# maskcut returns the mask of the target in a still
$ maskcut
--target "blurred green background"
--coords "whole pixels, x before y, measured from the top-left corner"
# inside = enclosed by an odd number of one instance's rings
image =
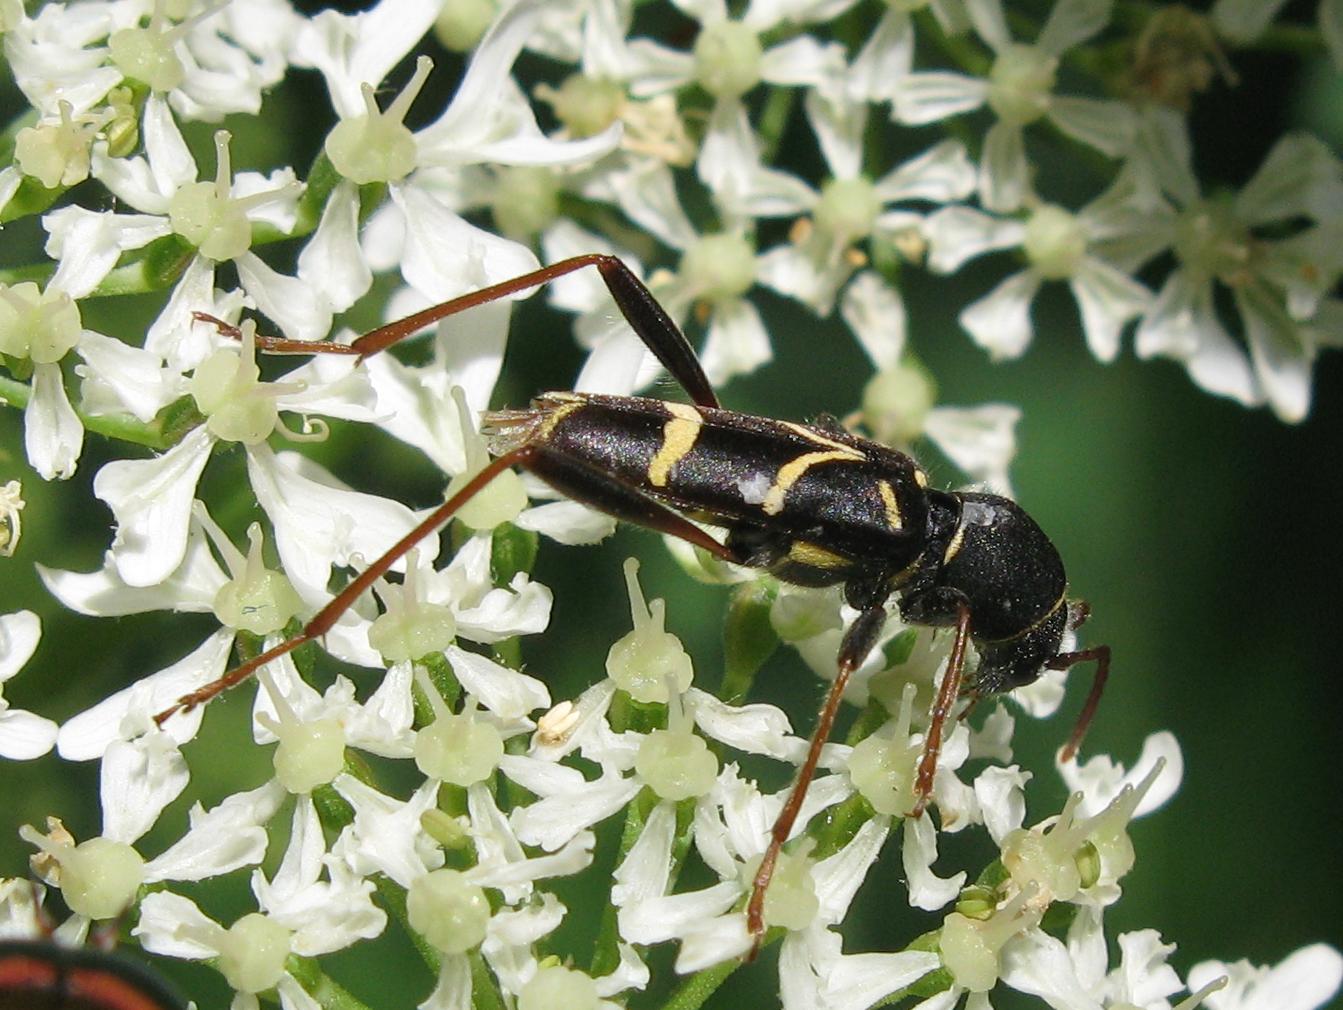
[[[1083,641],[1113,645],[1112,681],[1085,749],[1131,763],[1147,733],[1166,728],[1177,734],[1187,763],[1183,788],[1166,808],[1133,827],[1138,863],[1106,921],[1108,934],[1151,926],[1180,947],[1172,962],[1182,974],[1205,957],[1273,963],[1303,944],[1323,939],[1343,948],[1342,780],[1338,714],[1340,572],[1343,568],[1343,355],[1325,354],[1316,370],[1315,404],[1307,421],[1295,427],[1200,392],[1170,361],[1137,362],[1129,350],[1107,368],[1087,355],[1071,298],[1056,284],[1036,303],[1036,341],[1021,361],[993,366],[957,327],[954,314],[1013,267],[1001,257],[947,279],[906,271],[912,346],[937,378],[942,404],[1016,403],[1024,409],[1013,476],[1018,495],[1063,552],[1074,591],[1094,606]],[[93,570],[110,540],[110,515],[90,494],[97,467],[125,451],[90,435],[77,476],[62,484],[43,484],[25,466],[19,415],[0,411],[0,481],[21,477],[28,502],[19,556],[0,563],[0,612],[29,608],[41,614],[45,635],[33,661],[5,689],[10,704],[63,719],[140,675],[179,659],[214,627],[209,617],[156,614],[117,620],[85,619],[61,610],[39,585],[32,565]],[[649,534],[624,529],[600,549],[543,545],[536,575],[557,591],[553,630],[524,647],[529,666],[565,697],[601,676],[606,649],[629,625],[619,561],[630,552],[642,558],[645,592],[668,598],[668,627],[683,638],[706,687],[718,681],[724,592],[691,582]],[[1284,128],[1306,126],[1342,150],[1343,85],[1328,69],[1237,56],[1243,86],[1206,95],[1193,113],[1199,172],[1210,185],[1244,183]],[[729,407],[797,419],[854,409],[869,367],[847,331],[782,299],[760,294],[776,350],[776,363],[722,390]],[[1,769],[0,875],[25,875],[27,851],[14,829],[56,813],[81,838],[97,833],[96,768],[48,759]],[[421,507],[435,501],[444,481],[431,465],[376,435],[336,423],[337,437],[314,453],[357,486]],[[234,165],[250,168],[308,164],[328,124],[319,80],[301,76],[272,96],[264,137],[234,123]],[[569,336],[569,321],[534,300],[518,310],[498,403],[517,405],[538,389],[566,386],[581,359]],[[250,691],[215,703],[194,752],[192,796],[208,804],[269,778],[268,756],[233,744],[244,730]],[[904,910],[897,852],[894,845],[865,883],[846,931],[849,951],[889,949],[930,927],[932,918]],[[381,1006],[411,1006],[432,984],[404,943],[405,971],[356,952],[331,959],[337,978]],[[1040,771],[1030,793],[1030,821],[1057,810],[1065,796],[1050,762],[1083,698],[1076,685],[1059,718],[1018,728],[1018,760]],[[791,655],[781,650],[757,680],[756,697],[785,705],[803,731],[811,725],[820,687]],[[248,501],[241,455],[216,454],[201,493],[238,542],[257,510]],[[90,303],[84,325],[134,341],[159,307],[158,297]],[[708,1005],[766,1007],[776,1003],[773,952],[734,976]],[[1044,144],[1042,192],[1075,206],[1096,193],[1095,182]],[[593,936],[581,913],[601,897],[566,885],[561,895],[572,910],[561,939],[581,964]],[[190,890],[225,921],[250,908],[243,876]],[[5,227],[0,266],[35,261],[42,236],[32,221]],[[189,966],[174,971],[203,1007],[225,1006],[227,995],[213,972]],[[815,171],[814,141],[799,120],[788,132],[780,162]],[[985,841],[956,835],[940,866],[978,866],[991,857]],[[159,852],[184,828],[186,803],[178,802],[139,849]],[[431,109],[451,87],[460,64],[432,48],[439,69],[420,107]],[[904,131],[891,163],[935,140],[934,131]],[[526,57],[522,71],[553,80],[556,66]],[[929,454],[936,481],[954,485],[959,475]],[[0,94],[6,121],[20,105],[9,89]],[[196,127],[190,139],[205,154],[210,129]],[[610,831],[603,833],[598,861],[614,858]]]

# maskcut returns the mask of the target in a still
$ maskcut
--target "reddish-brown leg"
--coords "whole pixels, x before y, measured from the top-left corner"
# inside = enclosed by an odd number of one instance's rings
[[[1059,755],[1060,760],[1066,762],[1074,758],[1097,711],[1108,676],[1111,651],[1109,646],[1103,645],[1084,650],[1059,654],[1046,664],[1049,669],[1066,670],[1077,664],[1094,660],[1097,665],[1091,689],[1067,742]]]
[[[753,887],[747,908],[748,929],[754,938],[751,958],[757,953],[765,928],[763,915],[766,892],[783,845],[790,835],[815,772],[821,751],[831,732],[842,696],[853,671],[861,664],[874,645],[886,617],[884,606],[879,605],[860,612],[846,633],[838,654],[836,676],[821,708],[805,759],[787,799],[771,830],[769,842],[753,880]]]
[[[453,514],[504,470],[516,465],[524,466],[536,451],[534,446],[523,446],[493,460],[475,477],[361,573],[317,613],[299,633],[229,671],[223,676],[180,698],[174,705],[155,716],[155,722],[160,725],[177,712],[189,710],[247,679],[260,667],[327,633],[345,611],[404,555],[451,518]]]
[[[935,778],[937,761],[941,750],[943,728],[959,695],[970,628],[970,609],[964,602],[957,605],[957,619],[954,638],[945,673],[932,707],[923,749],[918,767],[915,788],[915,803],[908,816],[917,818],[921,816],[930,798]]]

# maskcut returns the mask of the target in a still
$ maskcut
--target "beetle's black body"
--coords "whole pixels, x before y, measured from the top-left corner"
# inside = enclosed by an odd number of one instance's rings
[[[207,701],[264,664],[329,631],[343,612],[415,544],[435,530],[506,468],[527,469],[563,494],[626,521],[681,539],[725,560],[769,571],[781,580],[806,586],[843,585],[847,602],[858,611],[838,646],[837,670],[792,792],[772,829],[747,909],[749,928],[758,939],[763,933],[763,899],[776,859],[797,818],[849,677],[875,646],[892,599],[908,623],[955,628],[952,649],[929,719],[910,815],[919,816],[931,795],[943,728],[960,693],[968,646],[972,640],[981,659],[966,681],[973,696],[999,693],[1032,682],[1044,668],[1062,669],[1093,659],[1098,666],[1092,690],[1062,756],[1071,758],[1094,711],[1108,671],[1108,647],[1060,653],[1064,632],[1086,617],[1085,604],[1067,604],[1064,567],[1054,546],[1024,510],[1003,496],[931,490],[922,469],[906,454],[850,433],[834,422],[804,424],[724,411],[684,335],[634,274],[616,257],[594,254],[575,257],[443,303],[364,335],[349,346],[258,338],[258,345],[277,351],[351,353],[365,358],[456,312],[528,290],[582,267],[596,266],[631,326],[694,403],[554,391],[537,398],[529,409],[493,412],[484,419],[496,457],[401,541],[363,571],[295,636],[249,660],[157,717]],[[727,531],[721,541],[707,534],[696,521]]]
[[[529,410],[492,412],[484,420],[496,456],[528,445],[538,452],[529,468],[570,496],[618,517],[656,527],[626,508],[632,490],[701,522],[727,529],[725,545],[736,563],[767,570],[783,581],[806,586],[846,585],[860,611],[897,593],[903,618],[912,624],[955,626],[960,602],[968,606],[971,635],[982,661],[970,679],[979,694],[993,694],[1032,682],[1058,651],[1067,620],[1065,570],[1056,549],[1034,521],[1013,501],[996,495],[929,490],[925,474],[907,454],[832,426],[798,424],[718,409],[644,398],[553,392],[536,399]],[[612,477],[621,490],[612,497],[605,482],[584,481],[587,470]]]

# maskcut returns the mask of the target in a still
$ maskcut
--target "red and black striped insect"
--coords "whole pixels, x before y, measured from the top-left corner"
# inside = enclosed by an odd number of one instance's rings
[[[109,953],[90,949],[65,947],[48,940],[2,940],[0,944],[0,1010],[184,1010],[187,1003],[161,979],[139,964]]]
[[[1109,647],[1061,652],[1064,632],[1086,620],[1086,604],[1067,600],[1063,560],[1039,526],[1013,501],[993,494],[937,491],[911,456],[848,432],[835,422],[803,424],[723,410],[685,336],[638,278],[616,257],[589,253],[456,298],[370,332],[347,346],[258,338],[258,345],[278,352],[372,355],[454,313],[533,288],[585,266],[596,266],[629,324],[693,402],[566,392],[544,393],[526,409],[491,412],[484,419],[496,458],[320,611],[301,632],[181,700],[159,719],[209,700],[264,664],[327,632],[344,611],[414,545],[446,522],[499,473],[512,466],[531,472],[563,494],[622,520],[689,542],[728,562],[768,571],[783,581],[805,586],[842,585],[847,602],[859,612],[838,647],[837,670],[795,784],[771,833],[748,906],[748,926],[758,938],[763,931],[763,899],[782,845],[791,832],[850,676],[874,648],[892,600],[907,623],[955,629],[946,672],[934,701],[917,775],[912,816],[920,816],[931,794],[945,722],[960,695],[991,696],[1035,681],[1043,671],[1096,661],[1094,684],[1062,756],[1072,758],[1094,713],[1108,673]],[[980,660],[974,670],[965,671],[967,645],[973,641]],[[726,531],[720,541],[696,523]]]

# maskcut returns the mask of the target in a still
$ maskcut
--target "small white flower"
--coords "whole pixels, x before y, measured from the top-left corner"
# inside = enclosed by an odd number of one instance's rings
[[[899,245],[906,236],[918,233],[923,216],[906,205],[912,202],[941,204],[963,199],[973,191],[975,174],[964,145],[957,141],[943,141],[874,178],[864,173],[864,144],[869,113],[867,105],[844,94],[810,91],[806,100],[807,115],[831,174],[818,190],[805,189],[800,207],[810,215],[790,243],[772,248],[761,258],[761,282],[812,307],[819,314],[828,315],[842,286],[867,260],[857,247],[868,241]]]
[[[1301,947],[1275,966],[1255,966],[1244,959],[1230,964],[1217,961],[1202,961],[1190,970],[1188,982],[1191,989],[1200,989],[1224,974],[1228,980],[1227,988],[1208,996],[1208,1006],[1215,1010],[1313,1010],[1324,1005],[1336,995],[1343,980],[1343,956],[1332,946],[1320,943]]]
[[[41,624],[38,615],[30,611],[23,610],[0,616],[0,757],[12,760],[29,760],[46,754],[56,741],[56,723],[27,711],[11,708],[3,696],[3,685],[18,673],[36,649],[41,633]]]
[[[1343,169],[1337,157],[1315,138],[1294,133],[1280,139],[1242,190],[1228,197],[1205,196],[1192,169],[1190,145],[1181,119],[1154,112],[1144,119],[1139,152],[1133,162],[1139,188],[1159,186],[1176,205],[1154,216],[1151,242],[1132,257],[1134,265],[1166,246],[1179,261],[1138,328],[1134,344],[1140,357],[1162,355],[1182,361],[1195,381],[1209,391],[1251,406],[1266,400],[1284,421],[1301,421],[1309,409],[1311,371],[1318,347],[1342,340],[1328,294],[1343,270],[1337,231],[1338,210],[1343,207]],[[1241,332],[1239,341],[1227,329],[1216,306],[1218,286],[1230,290]]]
[[[227,930],[204,914],[192,901],[165,890],[148,895],[141,904],[139,921],[132,932],[149,951],[194,960],[215,959],[216,966],[236,992],[232,1006],[237,1010],[259,1010],[257,994],[277,988],[284,1006],[306,1010],[319,1006],[283,966],[288,955],[314,956],[345,948],[360,940],[378,936],[385,927],[386,914],[371,901],[372,883],[349,873],[341,862],[326,854],[321,828],[313,805],[304,799],[295,807],[289,847],[278,871],[270,881],[257,869],[252,882],[260,911],[243,916]]]
[[[1056,73],[1063,54],[1102,30],[1111,18],[1112,0],[1062,0],[1054,5],[1034,44],[1016,42],[1011,35],[1001,0],[984,0],[966,6],[975,30],[993,52],[993,65],[985,80],[949,72],[914,72],[897,79],[892,112],[897,121],[912,125],[928,124],[987,105],[998,118],[986,135],[978,185],[981,203],[990,211],[1009,212],[1021,206],[1031,194],[1031,174],[1024,143],[1024,128],[1044,117],[1069,137],[1115,157],[1130,145],[1133,132],[1133,112],[1118,102],[1055,94]]]

